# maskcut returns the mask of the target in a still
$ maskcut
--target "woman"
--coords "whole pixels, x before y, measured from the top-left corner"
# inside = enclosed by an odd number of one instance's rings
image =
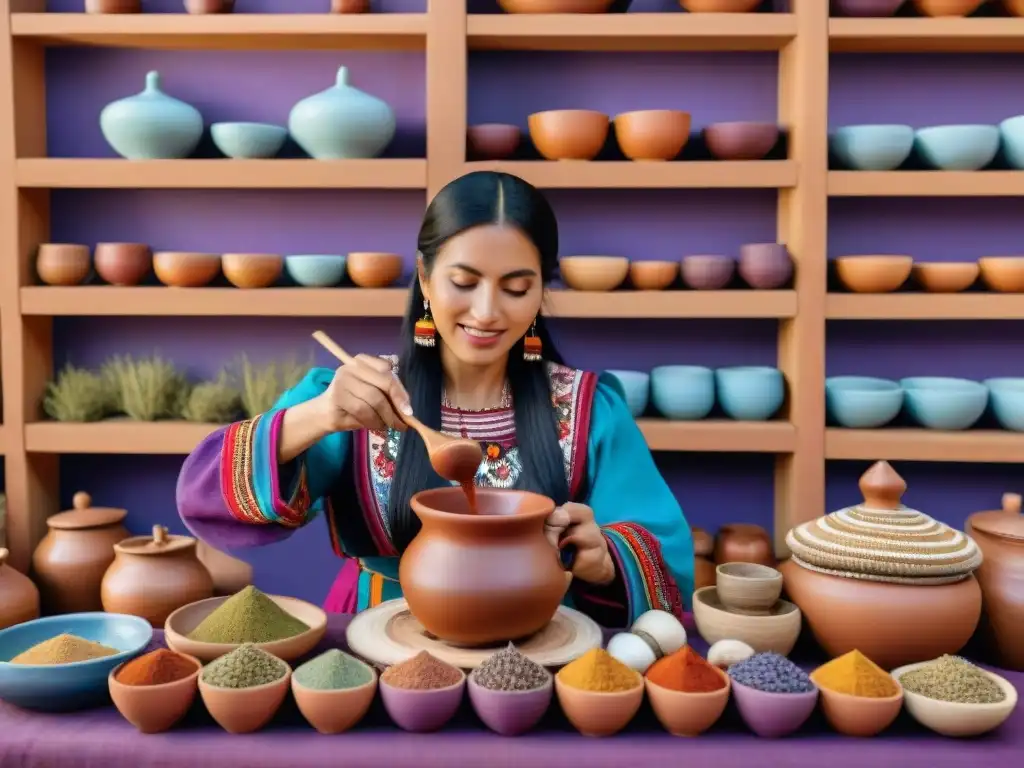
[[[405,320],[403,352],[395,359],[363,355],[336,370],[316,367],[266,414],[225,427],[206,438],[185,461],[177,486],[177,506],[188,529],[217,549],[234,549],[281,541],[323,511],[334,547],[343,564],[324,607],[331,612],[356,612],[402,595],[397,579],[399,555],[419,530],[410,506],[413,493],[445,483],[433,471],[421,438],[405,428],[397,410],[414,414],[428,426],[481,441],[486,455],[476,477],[479,486],[533,490],[555,500],[557,507],[546,523],[552,545],[575,548],[573,586],[566,601],[608,626],[624,626],[652,607],[680,614],[693,589],[693,550],[687,521],[656,467],[616,379],[564,367],[540,316],[544,288],[557,268],[558,235],[555,215],[543,195],[521,179],[504,173],[476,172],[449,183],[428,206],[418,237],[417,271]]]

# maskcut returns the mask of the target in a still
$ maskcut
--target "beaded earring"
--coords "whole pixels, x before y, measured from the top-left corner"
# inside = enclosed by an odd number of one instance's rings
[[[425,299],[423,303],[424,309],[424,316],[414,324],[414,343],[419,346],[428,348],[432,348],[436,346],[436,330],[429,307],[429,302]]]
[[[542,341],[536,333],[536,318],[524,340],[523,357],[525,361],[532,362],[538,362],[542,360],[542,354],[543,348]]]

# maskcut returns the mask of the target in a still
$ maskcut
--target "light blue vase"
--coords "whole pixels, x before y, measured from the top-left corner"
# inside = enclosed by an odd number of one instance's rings
[[[203,135],[203,119],[199,111],[187,103],[167,95],[160,89],[160,73],[152,71],[146,74],[146,86],[142,92],[108,104],[101,112],[100,124],[103,135],[115,152],[128,160],[180,159],[191,156]]]
[[[313,158],[326,160],[349,159],[365,159],[378,157],[388,146],[395,135],[396,125],[394,112],[387,103],[350,85],[348,69],[344,66],[339,68],[335,85],[300,101],[292,109],[289,118],[289,132],[297,144]]]

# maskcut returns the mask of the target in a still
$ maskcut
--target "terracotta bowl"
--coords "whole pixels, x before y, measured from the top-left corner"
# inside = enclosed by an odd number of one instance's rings
[[[682,8],[692,13],[746,13],[754,11],[760,4],[760,0],[679,0]]]
[[[116,286],[136,286],[148,275],[153,263],[152,254],[148,245],[136,243],[98,243],[94,252],[94,264],[97,274],[106,282]]]
[[[633,720],[643,701],[645,688],[643,678],[638,673],[636,686],[625,691],[617,692],[597,692],[582,690],[565,684],[555,675],[555,690],[561,708],[569,721],[582,735],[597,737],[614,735],[622,730]]]
[[[222,255],[222,267],[226,278],[236,287],[244,289],[265,288],[273,285],[278,279],[283,271],[284,261],[282,256],[277,254],[237,253],[231,253]]]
[[[498,5],[507,13],[606,13],[614,0],[498,0]]]
[[[732,562],[718,565],[716,569],[717,595],[723,606],[731,612],[764,614],[771,610],[781,596],[783,581],[781,573],[773,568],[759,564],[742,562]]]
[[[511,156],[519,146],[521,139],[521,131],[518,126],[509,124],[488,123],[469,126],[467,130],[467,148],[471,156],[483,160],[500,160]]]
[[[191,14],[217,14],[232,13],[234,9],[235,0],[185,0],[184,5],[187,12]]]
[[[166,644],[173,650],[194,656],[206,663],[236,649],[239,644],[202,642],[191,640],[187,637],[205,618],[230,597],[226,596],[201,600],[179,608],[168,616],[164,627]],[[271,599],[281,608],[310,627],[307,631],[293,637],[273,642],[254,644],[259,648],[285,661],[293,661],[312,651],[322,638],[326,630],[327,617],[323,610],[313,604],[294,598],[270,595]]]
[[[972,13],[980,7],[984,0],[913,0],[914,5],[918,12],[925,16],[936,17],[963,17]]]
[[[719,290],[724,288],[732,281],[736,268],[736,261],[733,257],[722,255],[688,255],[683,257],[681,270],[684,283],[689,287],[696,290]]]
[[[642,110],[623,113],[614,118],[616,138],[620,149],[627,158],[637,161],[667,161],[676,158],[690,139],[691,115],[687,112],[675,110]]]
[[[600,153],[607,139],[610,124],[608,116],[604,113],[588,110],[550,110],[529,115],[528,124],[531,140],[540,154],[548,160],[592,160]]]
[[[800,693],[772,693],[760,691],[733,681],[732,694],[741,718],[751,731],[763,738],[778,738],[793,734],[803,726],[815,709],[819,694],[817,687],[813,691]]]
[[[55,286],[72,286],[82,284],[89,275],[91,268],[90,248],[86,245],[74,244],[44,243],[39,246],[36,259],[36,271],[41,281],[45,284]]]
[[[912,274],[915,281],[920,287],[929,292],[948,293],[960,292],[972,286],[976,281],[980,271],[979,263],[973,262],[914,262],[912,269]]]
[[[127,685],[117,681],[116,676],[124,666],[124,662],[113,669],[108,678],[109,691],[114,705],[125,719],[143,733],[158,733],[168,730],[186,714],[194,701],[198,688],[198,678],[202,668],[202,662],[195,657],[182,654],[195,664],[195,671],[186,678],[165,684],[153,685]]]
[[[851,17],[890,17],[904,4],[905,0],[833,0],[833,13],[840,16]]]
[[[543,687],[526,691],[504,691],[492,690],[479,685],[471,674],[468,680],[469,697],[473,708],[477,715],[488,728],[503,736],[516,736],[532,730],[540,721],[548,710],[553,697],[553,680],[549,679]]]
[[[286,664],[287,672],[283,677],[271,683],[263,685],[240,689],[225,688],[206,684],[200,675],[198,685],[201,698],[212,718],[226,731],[233,734],[243,734],[258,731],[271,721],[286,698],[292,673],[291,668]]]
[[[1024,17],[1024,0],[1004,0],[1004,5],[1008,13],[1014,16]]]
[[[620,286],[629,274],[630,265],[628,258],[613,256],[573,256],[560,259],[559,266],[561,277],[571,289],[583,291],[610,291]]]
[[[124,13],[137,13],[141,12],[141,0],[85,0],[84,7],[86,13],[101,13],[105,14]]]
[[[629,264],[629,275],[632,286],[638,290],[662,290],[669,287],[676,279],[679,274],[680,268],[679,263],[672,261],[636,261]]]
[[[820,699],[823,712],[827,721],[840,734],[856,737],[869,737],[877,735],[888,728],[895,720],[902,708],[904,697],[903,688],[897,683],[900,692],[892,696],[883,698],[874,698],[850,695],[829,690],[825,687],[820,687]]]
[[[913,257],[904,255],[858,255],[837,257],[834,261],[838,278],[848,290],[859,293],[887,293],[897,290],[905,283],[911,272],[913,264]]]
[[[202,287],[207,285],[217,277],[221,270],[221,256],[216,254],[189,252],[157,252],[153,258],[153,265],[156,276],[161,283],[173,287]]]
[[[1018,703],[1018,693],[1015,687],[1003,677],[982,669],[990,677],[994,680],[1007,696],[1002,702],[991,704],[977,704],[948,702],[930,698],[904,689],[903,698],[907,710],[914,719],[926,728],[947,737],[975,737],[991,731],[1003,724],[1012,713]],[[903,675],[928,663],[924,662],[903,666],[893,670],[892,675],[898,682]]]
[[[726,684],[721,690],[701,693],[692,693],[676,691],[657,685],[649,679],[644,679],[647,696],[656,717],[663,727],[672,735],[690,737],[699,735],[713,726],[719,719],[723,713],[729,700],[732,685],[731,680],[725,672],[716,668],[717,672],[722,676]]]
[[[378,252],[354,252],[348,254],[346,266],[349,278],[356,286],[364,288],[384,288],[390,286],[401,277],[404,263],[402,256],[398,254]]]
[[[454,717],[463,700],[466,683],[466,677],[464,672],[459,682],[446,688],[420,690],[395,687],[381,679],[379,686],[383,705],[389,716],[398,727],[408,732],[419,733],[433,732],[441,729]]]
[[[983,257],[978,261],[982,280],[992,291],[1014,293],[1024,293],[1024,256],[1000,256],[996,257]]]
[[[368,682],[354,688],[334,690],[320,690],[300,685],[292,674],[291,689],[297,705],[302,715],[319,733],[328,735],[341,733],[350,729],[361,721],[368,711],[374,699],[378,685],[377,671],[370,667],[374,677]]]
[[[802,622],[802,611],[794,604],[780,599],[766,615],[749,615],[732,612],[725,607],[718,596],[716,587],[704,587],[693,594],[693,606],[694,618],[700,635],[709,645],[724,639],[734,639],[744,641],[758,653],[771,651],[787,656],[794,646],[799,635]]]
[[[721,160],[736,161],[761,160],[773,149],[779,138],[779,127],[773,123],[740,121],[742,122],[725,122],[712,124],[703,129],[703,135],[707,148],[714,157]]]

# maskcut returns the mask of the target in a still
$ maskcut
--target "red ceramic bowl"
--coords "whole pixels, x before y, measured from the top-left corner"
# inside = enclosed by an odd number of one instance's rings
[[[717,159],[734,161],[763,159],[774,147],[779,137],[779,127],[772,123],[743,121],[745,122],[726,122],[711,124],[703,130],[704,140],[709,151]]]

